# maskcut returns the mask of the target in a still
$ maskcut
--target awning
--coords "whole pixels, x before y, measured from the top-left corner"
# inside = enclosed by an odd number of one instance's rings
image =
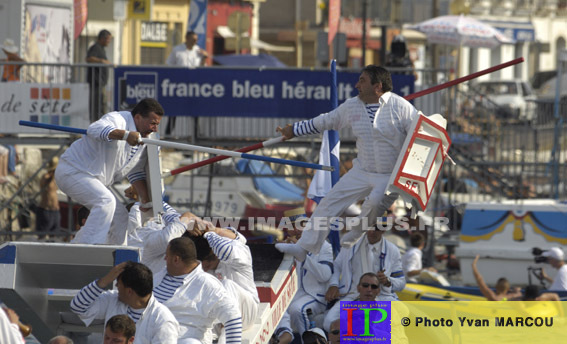
[[[520,22],[506,21],[484,20],[480,20],[483,22],[491,25],[498,30],[507,37],[516,41],[523,42],[530,42],[535,41],[535,30],[533,24],[530,22]]]
[[[279,46],[268,43],[257,39],[251,38],[250,43],[251,48],[255,48],[267,51],[284,52],[294,52],[296,47],[284,46]],[[236,37],[234,33],[229,27],[225,26],[217,26],[217,32],[221,37],[225,38],[229,38]],[[243,36],[248,37],[249,35],[247,31]]]

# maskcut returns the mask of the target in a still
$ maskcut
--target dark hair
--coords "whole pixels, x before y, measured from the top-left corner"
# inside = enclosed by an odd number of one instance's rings
[[[152,112],[156,113],[160,117],[164,115],[164,111],[162,106],[160,105],[158,101],[152,98],[143,99],[135,105],[131,112],[132,116],[139,114],[145,118],[149,117],[150,113]]]
[[[109,328],[113,333],[118,333],[123,334],[126,339],[128,340],[134,336],[136,331],[136,326],[133,320],[129,316],[124,314],[119,314],[121,315],[116,315],[110,318],[106,323],[105,328]]]
[[[190,30],[186,32],[185,37],[186,38],[191,35],[196,35],[196,33],[194,31]]]
[[[375,273],[371,272],[366,272],[368,273],[364,273],[360,278],[358,284],[360,284],[362,282],[363,278],[369,276],[375,278],[376,278],[379,282],[378,277]]]
[[[98,33],[98,40],[101,40],[107,38],[109,36],[111,36],[111,34],[108,30],[104,29],[102,30]]]
[[[424,235],[418,232],[415,232],[411,234],[410,239],[410,243],[412,247],[419,247],[425,240]]]
[[[197,256],[196,249],[194,242],[190,239],[186,237],[181,237],[173,239],[169,242],[168,249],[170,254],[178,256],[186,264],[192,263],[197,260]]]
[[[210,246],[207,239],[202,236],[188,236],[188,235],[187,231],[184,235],[184,236],[188,237],[192,240],[195,245],[196,249],[196,254],[197,260],[201,261],[210,260],[214,258],[214,254],[211,247]]]
[[[143,264],[129,261],[126,265],[124,269],[117,279],[121,281],[124,286],[132,289],[139,297],[144,297],[152,293],[153,285],[153,275],[151,271],[148,267]]]
[[[379,66],[373,65],[367,65],[362,71],[363,73],[367,73],[370,78],[371,84],[382,83],[382,91],[385,92],[391,91],[393,89],[391,76],[389,72],[384,68]]]

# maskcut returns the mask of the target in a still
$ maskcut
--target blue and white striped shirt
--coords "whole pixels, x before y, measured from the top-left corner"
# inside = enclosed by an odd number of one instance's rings
[[[173,276],[168,273],[164,277],[161,282],[158,286],[154,288],[153,293],[154,291],[154,296],[159,302],[163,303],[169,300],[174,294],[177,289],[182,285],[183,285],[184,279],[187,275]]]

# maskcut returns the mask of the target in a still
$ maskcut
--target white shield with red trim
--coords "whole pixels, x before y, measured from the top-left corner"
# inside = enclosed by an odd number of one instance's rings
[[[446,121],[441,115],[437,114],[427,117],[421,113],[414,121],[405,141],[386,189],[386,193],[398,193],[406,204],[414,206],[413,211],[425,210],[446,157],[451,141],[446,131]]]

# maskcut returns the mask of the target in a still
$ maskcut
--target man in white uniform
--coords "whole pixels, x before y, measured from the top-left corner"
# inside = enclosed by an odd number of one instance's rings
[[[108,274],[84,287],[71,301],[71,310],[80,317],[87,327],[96,319],[105,319],[105,323],[113,316],[119,314],[127,314],[136,324],[136,332],[134,344],[168,343],[173,344],[177,343],[179,332],[179,324],[170,310],[156,300],[152,293],[153,283],[153,277],[151,272],[144,264],[129,262],[124,262],[112,268]],[[105,291],[103,289],[112,284],[116,278],[118,291],[115,290]]]
[[[19,316],[11,309],[4,307],[0,310],[0,343],[20,344],[24,344],[25,341],[19,329],[18,322],[19,324]]]
[[[363,230],[373,227],[378,216],[382,215],[397,198],[397,194],[384,195],[391,174],[413,120],[419,112],[406,100],[392,92],[392,80],[389,72],[381,67],[370,65],[363,69],[356,87],[359,92],[358,96],[347,100],[334,110],[309,120],[301,121],[277,130],[287,139],[304,135],[317,134],[330,129],[339,130],[346,127],[351,127],[357,139],[358,157],[353,161],[353,166],[339,181],[322,200],[315,210],[298,244],[277,244],[276,248],[283,252],[292,254],[300,261],[304,260],[307,252],[317,253],[328,235],[329,227],[325,222],[331,217],[339,216],[352,204],[364,198],[360,216],[362,223],[353,227],[351,232],[344,236],[342,240],[351,243],[363,234]]]
[[[145,168],[147,157],[145,146],[140,146],[140,138],[146,137],[157,130],[164,112],[160,104],[154,99],[146,98],[139,102],[131,111],[110,112],[88,127],[87,134],[72,144],[61,157],[55,173],[55,179],[58,186],[63,192],[90,210],[90,215],[85,224],[74,238],[73,243],[102,244],[107,243],[121,245],[125,243],[128,214],[124,207],[107,187],[127,176],[131,184],[135,187],[142,202],[141,211],[148,211],[151,207],[150,200],[146,184]],[[112,223],[113,230],[109,234]]]
[[[171,240],[166,251],[166,268],[154,276],[154,293],[157,299],[171,310],[180,324],[180,332],[179,343],[183,344],[198,341],[205,344],[212,344],[212,325],[217,318],[224,327],[226,335],[226,343],[241,344],[242,330],[242,320],[239,307],[235,300],[231,297],[218,279],[210,274],[204,272],[198,259],[195,246],[192,240],[184,237]]]
[[[551,265],[554,268],[558,270],[557,273],[553,279],[548,276],[542,268],[542,274],[545,279],[551,283],[552,283],[548,289],[555,291],[563,291],[567,290],[567,266],[564,262],[564,253],[562,249],[558,247],[554,247],[542,253],[542,256],[548,258],[547,263]]]
[[[305,260],[297,263],[298,279],[299,286],[297,291],[287,310],[291,319],[291,323],[292,327],[301,337],[306,330],[310,329],[313,318],[309,319],[308,312],[313,317],[326,311],[327,303],[325,298],[328,282],[331,278],[334,272],[333,263],[333,254],[331,245],[325,240],[318,254],[308,254]],[[286,242],[296,242],[301,237],[302,233],[298,228],[304,228],[300,221],[306,219],[304,209],[301,215],[296,221],[292,216],[290,219],[295,224],[294,231],[287,230],[290,237],[286,238]]]
[[[225,229],[216,227],[211,223],[196,219],[201,223],[207,223],[208,225],[202,240],[195,239],[197,247],[198,259],[201,260],[203,270],[210,273],[218,278],[227,290],[235,299],[239,305],[242,315],[242,326],[244,331],[255,322],[260,301],[255,284],[252,263],[252,258],[250,250],[246,243],[246,238],[232,228]],[[193,230],[188,232],[195,235],[199,235],[198,226],[194,226]]]
[[[340,306],[339,301],[352,301],[358,296],[357,285],[364,274],[370,272],[377,275],[380,286],[380,301],[394,301],[399,299],[395,293],[404,289],[406,282],[403,273],[399,249],[392,243],[383,238],[383,230],[370,230],[351,247],[343,247],[334,262],[334,271],[325,297],[328,302],[339,299],[327,314],[324,321],[324,329],[328,331],[332,321],[336,320],[332,314],[337,314]]]

